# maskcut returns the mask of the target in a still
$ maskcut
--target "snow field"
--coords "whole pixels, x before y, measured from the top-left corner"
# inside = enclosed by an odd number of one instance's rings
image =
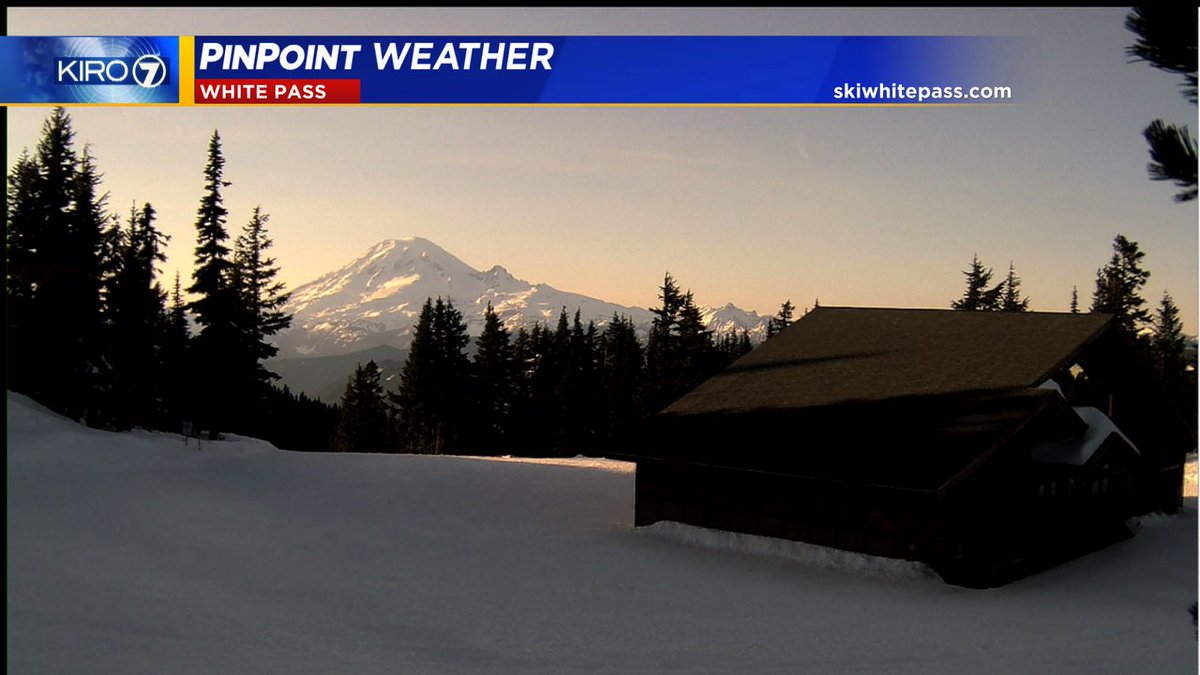
[[[175,436],[146,433],[116,434],[86,429],[10,393],[8,404],[8,668],[17,673],[1060,673],[1196,672],[1197,645],[1187,608],[1196,598],[1196,500],[1190,497],[1180,516],[1145,518],[1136,538],[1000,589],[979,592],[951,586],[905,565],[805,545],[666,524],[634,530],[632,465],[589,459],[540,461],[392,455],[335,455],[285,452],[250,438],[208,443],[200,451]]]

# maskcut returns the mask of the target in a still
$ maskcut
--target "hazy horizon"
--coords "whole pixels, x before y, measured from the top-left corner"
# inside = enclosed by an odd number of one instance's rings
[[[9,34],[386,34],[947,34],[1032,36],[1038,40],[1039,97],[1034,103],[953,108],[304,107],[70,108],[78,147],[91,143],[114,212],[126,214],[133,201],[154,203],[162,229],[172,236],[163,278],[190,271],[207,141],[214,128],[221,131],[227,163],[229,226],[235,236],[257,204],[272,216],[268,227],[289,290],[342,266],[382,239],[426,237],[478,270],[501,264],[519,278],[629,306],[650,307],[667,270],[704,305],[736,305],[769,316],[788,298],[799,308],[822,305],[948,307],[964,290],[963,273],[975,254],[1001,278],[1012,261],[1035,311],[1065,311],[1076,285],[1082,309],[1090,304],[1097,269],[1107,262],[1116,233],[1139,242],[1152,276],[1144,294],[1152,310],[1166,289],[1175,297],[1188,333],[1197,333],[1197,205],[1173,203],[1174,185],[1148,180],[1142,129],[1155,118],[1195,125],[1197,109],[1179,95],[1179,79],[1124,56],[1134,36],[1122,27],[1126,9],[888,10],[654,10],[78,9],[7,9]],[[36,144],[48,107],[9,107],[7,165]]]

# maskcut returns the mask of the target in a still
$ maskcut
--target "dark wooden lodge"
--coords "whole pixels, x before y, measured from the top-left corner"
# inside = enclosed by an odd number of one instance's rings
[[[663,520],[802,541],[870,554],[927,562],[949,583],[973,587],[996,586],[1129,536],[1127,517],[1158,510],[1174,513],[1182,502],[1184,456],[1196,446],[1195,420],[1169,399],[1150,366],[1108,314],[974,312],[820,307],[651,419],[631,459],[636,461],[636,525]]]

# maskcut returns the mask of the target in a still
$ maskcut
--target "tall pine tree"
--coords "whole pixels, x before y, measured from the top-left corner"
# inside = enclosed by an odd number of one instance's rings
[[[684,294],[677,327],[680,359],[677,391],[674,398],[681,396],[712,376],[722,366],[713,339],[713,332],[707,329],[699,308],[695,303],[693,293],[689,290]]]
[[[721,360],[712,338],[712,332],[707,329],[691,292],[682,292],[668,272],[658,294],[663,306],[650,309],[655,315],[648,339],[646,351],[647,405],[650,412],[660,410],[713,374],[720,365]]]
[[[435,433],[435,406],[432,393],[437,385],[435,364],[437,357],[433,334],[433,303],[430,297],[423,306],[412,330],[412,338],[406,360],[402,368],[398,391],[388,394],[397,411],[398,437],[401,451],[418,454],[433,453],[431,440]]]
[[[443,301],[440,297],[436,301],[426,300],[415,326],[408,356],[402,370],[399,388],[391,398],[397,407],[400,447],[406,452],[424,454],[439,454],[459,448],[463,436],[468,398],[469,363],[465,351],[469,341],[466,322],[450,300]]]
[[[39,400],[54,409],[74,417],[80,411],[73,409],[78,402],[75,395],[80,385],[84,369],[79,318],[72,313],[80,306],[80,298],[75,297],[77,270],[72,269],[73,252],[71,204],[76,182],[76,157],[73,150],[74,133],[69,115],[61,108],[56,108],[43,126],[43,135],[36,152],[39,174],[37,189],[39,210],[39,229],[35,237],[38,266],[34,319],[38,326],[36,342],[32,345],[34,353],[21,355],[38,364],[41,380],[36,388]]]
[[[185,412],[192,408],[189,396],[190,386],[194,376],[191,370],[189,353],[190,331],[179,273],[176,272],[170,298],[170,303],[162,320],[161,343],[161,361],[162,389],[166,413],[162,425],[169,429],[179,429]]]
[[[516,389],[516,365],[509,333],[500,321],[492,306],[488,302],[484,315],[484,327],[476,342],[476,348],[472,366],[472,397],[475,411],[474,438],[472,444],[476,450],[488,454],[497,454],[508,449],[510,424]]]
[[[1014,265],[1010,261],[1010,266],[1006,277],[1002,284],[1002,290],[999,307],[999,311],[1014,312],[1024,312],[1029,310],[1029,299],[1021,296],[1020,289],[1021,280],[1015,273]]]
[[[646,401],[649,412],[654,412],[673,401],[678,388],[679,347],[675,331],[683,304],[683,295],[671,274],[666,272],[658,297],[662,304],[649,310],[655,315],[647,338],[646,353]]]
[[[341,401],[341,408],[338,424],[331,442],[331,452],[382,452],[392,449],[391,420],[383,393],[380,370],[373,360],[364,365],[358,364],[353,375],[349,379]]]
[[[535,323],[532,328],[519,327],[513,341],[514,381],[514,398],[510,409],[506,435],[511,445],[527,455],[542,449],[537,432],[544,427],[544,417],[538,372],[542,355],[538,346],[541,340],[542,325]]]
[[[642,402],[644,382],[644,364],[643,349],[638,339],[635,327],[631,319],[615,314],[606,326],[600,340],[600,387],[604,416],[603,425],[604,433],[610,443],[618,446],[629,438],[642,416]]]
[[[38,201],[39,172],[37,162],[24,150],[7,176],[6,278],[7,342],[6,387],[11,390],[34,394],[36,364],[32,357],[40,328],[35,318],[38,283],[37,275],[39,254],[38,247],[40,208]]]
[[[111,366],[111,389],[107,398],[112,409],[111,422],[120,429],[134,426],[152,427],[165,415],[162,391],[162,322],[166,312],[166,294],[156,280],[158,263],[166,261],[162,249],[168,238],[154,226],[156,211],[148,202],[139,210],[131,209],[127,231],[122,238],[118,264],[107,303],[109,344],[108,349]]]
[[[597,401],[598,380],[596,358],[596,329],[592,322],[585,328],[581,321],[581,313],[577,308],[568,333],[565,321],[560,322],[560,330],[566,333],[562,355],[559,385],[557,395],[561,408],[560,425],[556,446],[561,453],[571,454],[594,446],[600,419]],[[561,318],[565,319],[565,310]]]
[[[229,236],[226,225],[228,212],[223,203],[222,189],[230,185],[224,178],[225,163],[219,132],[214,131],[208,146],[208,156],[204,171],[204,191],[196,219],[197,241],[192,285],[186,290],[197,297],[187,306],[199,327],[192,344],[196,368],[196,415],[199,428],[215,432],[233,428],[238,424],[237,411],[242,410],[243,398],[252,382],[250,364],[242,330],[244,308],[234,277],[234,264],[228,244]]]
[[[73,146],[75,133],[69,115],[59,106],[46,119],[34,154],[23,153],[8,175],[6,248],[7,252],[8,348],[11,357],[6,370],[9,386],[30,395],[51,408],[75,418],[86,417],[97,384],[94,375],[101,357],[93,346],[100,324],[100,237],[106,218],[104,211],[105,195],[98,195],[99,175],[89,150],[77,157]]]
[[[1136,335],[1150,322],[1150,316],[1141,293],[1151,274],[1142,267],[1145,256],[1136,242],[1129,240],[1123,235],[1117,235],[1114,239],[1112,256],[1109,262],[1098,271],[1093,299],[1090,311],[1112,313],[1120,325],[1132,335]]]
[[[1153,331],[1150,338],[1150,352],[1156,366],[1163,378],[1168,381],[1175,381],[1182,378],[1186,364],[1184,355],[1186,342],[1184,337],[1178,308],[1169,292],[1164,292],[1153,321]]]
[[[100,406],[100,375],[104,361],[101,341],[96,339],[102,328],[103,231],[108,220],[107,207],[108,194],[100,191],[100,175],[90,148],[86,144],[80,156],[74,181],[70,214],[71,237],[67,254],[73,279],[72,290],[73,305],[65,310],[73,313],[78,320],[74,328],[78,333],[76,340],[84,362],[76,380],[77,394],[83,398],[82,404],[85,410],[94,410]]]
[[[248,348],[248,357],[254,360],[252,367],[254,387],[263,393],[272,380],[278,379],[278,375],[267,370],[262,361],[276,355],[278,349],[266,339],[291,325],[292,317],[281,309],[289,297],[282,282],[277,279],[279,271],[275,258],[269,256],[266,251],[274,244],[265,231],[269,216],[256,205],[252,216],[235,242],[234,267],[236,283],[244,313],[242,325],[243,338]]]

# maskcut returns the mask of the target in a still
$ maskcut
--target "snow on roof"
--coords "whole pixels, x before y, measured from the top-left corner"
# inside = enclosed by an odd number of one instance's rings
[[[1036,387],[1039,389],[1043,389],[1057,391],[1061,396],[1063,393],[1062,388],[1054,379],[1048,379]]]
[[[1031,457],[1034,461],[1079,466],[1085,465],[1106,441],[1115,434],[1136,452],[1141,453],[1131,440],[1123,434],[1111,419],[1100,410],[1094,407],[1076,406],[1074,410],[1087,425],[1087,429],[1077,438],[1059,442],[1045,442],[1034,444],[1031,448]]]

